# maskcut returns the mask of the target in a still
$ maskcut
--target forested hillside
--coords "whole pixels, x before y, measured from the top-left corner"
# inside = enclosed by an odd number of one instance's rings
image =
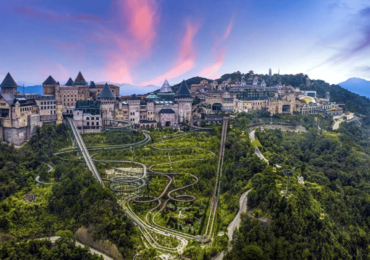
[[[59,247],[51,249],[49,243],[39,242],[32,242],[35,248],[33,252],[27,247],[17,246],[23,241],[55,235],[59,231],[70,231],[74,233],[79,227],[85,227],[92,231],[91,235],[95,239],[108,240],[115,244],[124,258],[132,258],[136,247],[141,244],[136,228],[123,212],[116,199],[108,188],[103,189],[80,160],[76,161],[66,161],[52,155],[59,149],[69,145],[69,137],[66,125],[57,126],[45,124],[42,128],[37,129],[36,133],[25,146],[19,149],[1,143],[0,156],[0,192],[1,196],[0,205],[0,243],[7,241],[0,249],[0,259],[21,259],[10,256],[17,256],[21,247],[25,256],[32,254],[34,258],[21,257],[24,259],[37,259],[38,250],[46,250],[51,254],[58,253]],[[90,254],[76,247],[67,241],[61,240],[57,246],[67,247],[71,250],[68,254],[80,255],[82,259],[92,259]],[[42,176],[41,180],[54,181],[55,185],[39,186],[35,183],[35,176]],[[54,170],[48,173],[47,163],[54,166]],[[42,259],[53,259],[46,257]]]
[[[370,255],[368,244],[370,240],[369,230],[370,226],[370,182],[369,163],[370,145],[366,126],[361,127],[345,122],[337,132],[321,131],[307,124],[309,131],[301,133],[276,130],[257,130],[256,135],[261,145],[260,149],[270,162],[269,166],[254,155],[254,147],[246,143],[249,138],[243,133],[254,118],[245,113],[235,120],[229,132],[225,162],[224,189],[224,197],[229,199],[229,204],[232,208],[235,194],[251,189],[248,198],[248,213],[243,215],[239,232],[235,232],[235,239],[232,244],[232,249],[223,259],[368,259]],[[301,123],[313,121],[314,116],[301,116]],[[287,175],[289,175],[289,186],[287,196],[281,193],[287,187]],[[304,177],[305,184],[297,184],[300,176]],[[277,169],[271,166],[277,163],[283,168]]]

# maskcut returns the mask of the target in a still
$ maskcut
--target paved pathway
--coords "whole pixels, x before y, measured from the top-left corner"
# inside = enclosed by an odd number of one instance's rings
[[[255,153],[259,158],[263,160],[267,163],[269,162],[264,156],[259,149],[260,148],[256,146],[255,149]],[[255,139],[255,130],[253,130],[253,131],[249,133],[249,136],[252,143]]]
[[[247,210],[247,202],[248,196],[247,198],[248,193],[252,190],[248,190],[242,194],[239,200],[239,210],[235,217],[234,218],[230,223],[228,226],[227,231],[228,231],[227,234],[229,238],[229,243],[231,240],[232,242],[234,230],[239,228],[240,222],[241,220],[240,215]],[[224,252],[222,252],[214,258],[212,259],[215,260],[222,260],[224,256]]]

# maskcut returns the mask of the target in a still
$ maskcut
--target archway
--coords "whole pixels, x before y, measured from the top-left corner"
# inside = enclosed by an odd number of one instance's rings
[[[221,112],[222,110],[222,104],[220,103],[214,103],[212,106],[212,110],[214,111]]]

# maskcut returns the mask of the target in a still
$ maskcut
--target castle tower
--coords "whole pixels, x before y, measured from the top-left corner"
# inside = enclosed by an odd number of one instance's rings
[[[89,88],[90,96],[93,97],[91,98],[95,100],[97,97],[97,88],[93,80],[92,82],[91,80]]]
[[[271,78],[272,75],[272,71],[270,67],[269,69],[269,75]]]
[[[76,85],[88,85],[88,84],[84,78],[81,72],[79,72],[73,84]]]
[[[48,95],[55,96],[56,93],[55,89],[57,85],[57,83],[54,78],[50,75],[43,83],[43,95]]]
[[[66,84],[64,85],[67,86],[72,86],[73,85],[73,81],[72,78],[69,78]]]
[[[0,86],[1,88],[1,93],[4,94],[17,94],[17,88],[18,86],[12,77],[9,72],[8,72],[6,76]]]
[[[175,95],[175,101],[178,103],[179,107],[178,113],[179,123],[188,122],[192,121],[191,120],[191,113],[193,98],[185,81],[184,79]]]
[[[112,91],[109,87],[107,83],[106,83],[99,95],[98,94],[97,100],[101,100],[101,109],[103,124],[105,124],[107,120],[114,120],[115,118],[115,108],[116,98]]]

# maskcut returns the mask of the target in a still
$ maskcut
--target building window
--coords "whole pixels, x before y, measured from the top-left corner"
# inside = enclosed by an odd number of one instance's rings
[[[94,120],[94,117],[91,117],[91,120]]]
[[[96,125],[99,126],[99,122],[96,122]]]
[[[93,127],[94,123],[94,122],[91,123]]]
[[[89,116],[88,118],[87,116],[86,120],[90,120]]]
[[[87,126],[89,126],[89,122],[87,122]]]

